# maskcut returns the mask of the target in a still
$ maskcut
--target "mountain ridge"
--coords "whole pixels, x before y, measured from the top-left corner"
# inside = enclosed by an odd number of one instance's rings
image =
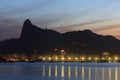
[[[63,49],[67,52],[70,53],[74,53],[93,54],[98,53],[100,54],[104,52],[108,52],[114,54],[119,54],[120,50],[120,40],[119,40],[114,37],[109,35],[105,36],[101,35],[95,33],[90,30],[87,29],[82,31],[73,31],[64,33],[60,33],[56,31],[49,29],[42,29],[32,24],[30,20],[28,19],[27,18],[23,24],[22,30],[19,38],[18,39],[14,39],[6,40],[0,42],[0,53],[24,53],[29,54],[33,53],[33,50],[36,49],[41,55],[49,53],[54,53],[53,49],[54,50],[56,48],[60,50]]]

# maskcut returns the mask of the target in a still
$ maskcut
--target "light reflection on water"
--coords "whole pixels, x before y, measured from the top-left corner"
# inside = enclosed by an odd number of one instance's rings
[[[104,80],[104,74],[105,76],[104,72],[104,68],[102,68],[102,80]]]
[[[78,67],[75,67],[75,76],[78,77]]]
[[[68,66],[68,77],[71,77],[71,68],[72,67]]]
[[[109,80],[111,80],[111,68],[109,66],[109,73],[108,71],[109,76]]]
[[[88,79],[91,80],[91,67],[88,67]]]
[[[43,70],[42,73],[43,71],[43,76],[45,76],[45,66],[43,64]]]
[[[61,66],[61,77],[64,77],[64,66]]]
[[[82,65],[82,80],[84,80],[84,76],[85,72],[84,71],[84,67]]]
[[[118,68],[116,66],[115,71],[115,80],[118,80]]]
[[[22,80],[24,75],[25,80],[34,80],[33,78],[35,78],[35,80],[40,80],[40,79],[43,80],[119,80],[120,72],[120,64],[116,65],[115,63],[111,63],[112,65],[112,66],[107,64],[109,63],[103,64],[104,63],[95,64],[97,63],[93,63],[92,62],[93,66],[88,63],[39,63],[35,64],[37,63],[25,64],[13,64],[9,63],[11,64],[4,64],[0,65],[0,78],[3,80],[10,80],[11,76],[13,76],[11,80]]]
[[[51,65],[49,65],[49,67],[48,74],[50,78],[51,76]]]
[[[68,79],[72,78],[82,80],[119,80],[118,77],[120,74],[118,76],[118,68],[120,69],[120,67],[110,67],[111,66],[105,67],[101,67],[97,66],[99,67],[95,66],[94,67],[88,66],[90,67],[86,66],[74,66],[66,65],[68,66],[64,65],[57,65],[53,66],[52,70],[51,67],[51,65],[46,65],[49,66],[49,70],[48,71],[49,77],[60,77],[65,78],[67,77]],[[54,71],[54,74],[51,74],[51,71]],[[47,73],[46,76],[47,78]],[[57,75],[60,74],[62,75]]]
[[[57,68],[57,64],[55,67],[55,76],[56,78],[58,74],[57,70],[58,72]]]

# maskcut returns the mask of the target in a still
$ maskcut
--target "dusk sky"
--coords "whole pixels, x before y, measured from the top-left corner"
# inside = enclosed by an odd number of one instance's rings
[[[63,33],[63,32],[80,30],[89,29],[99,34],[106,35],[111,35],[115,36],[120,39],[120,0],[0,0],[0,40],[8,39],[13,38],[18,38],[20,35],[21,30],[23,25],[23,23],[27,18],[30,19],[33,24],[43,28],[46,27],[49,29],[53,29]]]

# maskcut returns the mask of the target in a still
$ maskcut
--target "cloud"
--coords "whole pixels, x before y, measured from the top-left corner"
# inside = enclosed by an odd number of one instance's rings
[[[57,28],[52,28],[54,29],[61,32],[68,31],[72,31],[78,29],[76,30],[81,29],[82,29],[87,25],[100,23],[110,20],[108,19],[102,19],[104,20],[99,20],[91,21],[80,23],[68,25],[63,25],[55,27]],[[89,29],[91,27],[92,29],[92,26],[89,26]],[[61,28],[63,29],[60,29]],[[64,29],[65,29],[65,30],[64,31]]]
[[[114,24],[106,26],[105,26],[101,28],[94,29],[94,31],[99,32],[106,30],[111,30],[120,28],[120,24]]]
[[[96,26],[94,27],[90,25],[95,25],[101,23],[101,24],[111,20],[105,18],[110,13],[106,11],[105,11],[107,6],[108,8],[112,3],[112,1],[99,1],[102,3],[98,4],[99,3],[95,4],[96,2],[89,3],[89,5],[79,5],[79,3],[78,2],[77,6],[73,3],[71,3],[73,7],[69,8],[71,5],[66,1],[50,0],[32,0],[34,1],[26,0],[14,0],[13,2],[10,0],[1,0],[0,3],[0,35],[1,39],[3,39],[13,37],[18,37],[22,27],[22,23],[26,18],[30,18],[32,21],[34,23],[40,26],[47,26],[51,29],[54,29],[58,31],[63,32],[77,30],[87,28],[92,29],[97,32],[104,32],[106,31],[103,30],[107,30],[111,31],[115,28],[113,27],[108,27],[104,28],[102,27],[100,28]],[[87,1],[90,2],[92,1]],[[65,4],[67,5],[62,5]],[[88,26],[90,27],[85,27]],[[6,36],[8,37],[3,37]],[[101,26],[100,24],[99,26]],[[68,1],[70,2],[69,0]],[[85,8],[82,8],[83,7]],[[117,30],[117,27],[116,28]],[[7,36],[8,35],[10,36]]]
[[[120,39],[120,24],[114,24],[106,26],[105,26],[101,28],[95,29],[93,31],[99,34],[106,35],[110,35],[114,36],[119,39]]]
[[[14,38],[18,37],[20,32],[20,28],[18,24],[19,24],[18,20],[16,19],[5,16],[0,16],[0,40],[9,39],[10,38]]]

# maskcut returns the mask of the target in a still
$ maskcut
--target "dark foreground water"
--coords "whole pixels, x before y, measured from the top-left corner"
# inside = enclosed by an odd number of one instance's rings
[[[120,63],[0,63],[0,80],[120,80]]]

